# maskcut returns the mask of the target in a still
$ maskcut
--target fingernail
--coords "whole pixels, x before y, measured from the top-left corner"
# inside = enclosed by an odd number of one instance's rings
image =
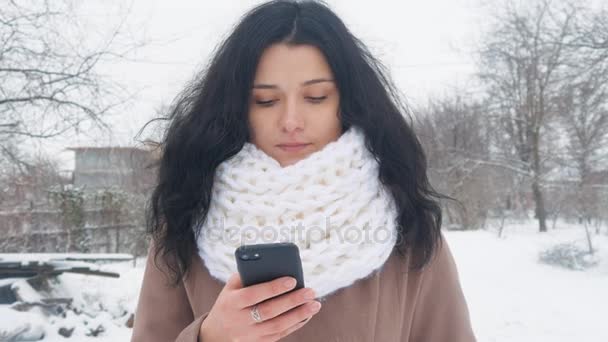
[[[287,288],[291,288],[295,286],[296,284],[296,280],[294,278],[290,278],[284,281],[284,286]]]
[[[315,302],[311,304],[310,309],[311,312],[315,312],[319,311],[321,307],[321,303],[317,302]]]
[[[315,298],[315,294],[313,290],[307,290],[304,295],[304,298],[307,299],[313,299]]]

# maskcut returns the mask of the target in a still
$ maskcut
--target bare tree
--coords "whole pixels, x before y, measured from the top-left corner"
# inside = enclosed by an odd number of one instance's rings
[[[432,181],[442,192],[458,200],[463,205],[451,205],[457,203],[449,202],[443,202],[447,219],[450,224],[461,226],[466,229],[476,228],[481,226],[493,207],[498,196],[495,191],[496,179],[493,175],[493,167],[484,162],[489,159],[490,149],[487,126],[485,121],[483,104],[475,102],[466,95],[464,91],[457,91],[455,95],[433,100],[425,107],[418,110],[422,115],[416,127],[427,154]]]
[[[593,253],[589,228],[593,216],[597,216],[593,211],[594,204],[597,203],[597,193],[590,181],[592,172],[606,166],[601,163],[608,155],[608,151],[606,147],[608,143],[608,70],[601,69],[587,74],[585,79],[575,83],[565,85],[559,103],[561,117],[568,138],[566,159],[576,171],[577,177],[576,201],[575,206],[584,224],[588,240],[589,252]]]
[[[580,20],[576,20],[577,39],[569,45],[583,52],[584,58],[579,61],[583,67],[581,71],[581,75],[585,75],[590,71],[605,74],[608,70],[608,19],[608,6],[594,10],[585,11],[581,16]]]
[[[97,41],[82,31],[81,20],[76,13],[74,5],[70,0],[52,1],[5,1],[0,7],[0,155],[14,163],[23,162],[9,147],[27,139],[45,139],[59,136],[71,131],[78,131],[84,123],[103,129],[109,129],[104,117],[113,109],[129,99],[128,92],[117,83],[99,73],[98,68],[100,62],[125,58],[142,44],[123,37],[122,32],[124,20],[111,30],[106,38]]]
[[[568,67],[575,63],[573,56],[575,35],[573,21],[579,9],[567,3],[558,5],[550,0],[539,0],[523,3],[507,2],[502,12],[496,16],[496,25],[484,39],[480,53],[480,76],[488,90],[488,97],[492,104],[492,114],[498,126],[502,128],[505,137],[509,143],[503,151],[503,159],[513,161],[510,168],[530,178],[532,192],[536,207],[535,211],[541,233],[546,231],[546,213],[542,186],[545,169],[546,156],[542,155],[543,136],[547,128],[546,124],[555,111],[554,103],[561,85],[571,76]]]

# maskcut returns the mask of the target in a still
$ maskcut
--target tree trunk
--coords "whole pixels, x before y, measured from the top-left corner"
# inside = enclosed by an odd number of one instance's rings
[[[532,188],[536,207],[535,213],[539,223],[539,232],[547,232],[546,221],[546,213],[544,205],[544,200],[540,186],[537,179],[535,179],[532,184]]]
[[[584,225],[587,241],[588,247],[588,251],[592,256],[594,253],[594,251],[592,243],[591,234],[590,232],[588,223],[585,221]]]
[[[532,189],[536,208],[535,212],[539,223],[539,232],[547,232],[546,221],[546,212],[544,202],[544,198],[541,187],[540,182],[541,167],[540,162],[540,128],[537,127],[534,132],[532,140],[533,156],[533,176]],[[538,114],[542,117],[542,113]],[[541,95],[541,102],[543,98]]]

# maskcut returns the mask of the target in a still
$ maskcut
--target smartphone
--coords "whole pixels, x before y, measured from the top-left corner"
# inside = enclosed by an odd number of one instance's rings
[[[235,250],[236,265],[244,287],[270,281],[285,276],[290,276],[296,279],[296,287],[289,292],[305,287],[302,266],[298,247],[294,243],[289,242],[243,245]]]

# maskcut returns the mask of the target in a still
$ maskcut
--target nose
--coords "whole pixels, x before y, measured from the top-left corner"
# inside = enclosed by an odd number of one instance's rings
[[[286,106],[280,120],[280,125],[281,129],[288,133],[290,133],[298,129],[303,129],[304,125],[304,119],[302,114],[298,108],[297,100],[293,98],[286,101]]]

